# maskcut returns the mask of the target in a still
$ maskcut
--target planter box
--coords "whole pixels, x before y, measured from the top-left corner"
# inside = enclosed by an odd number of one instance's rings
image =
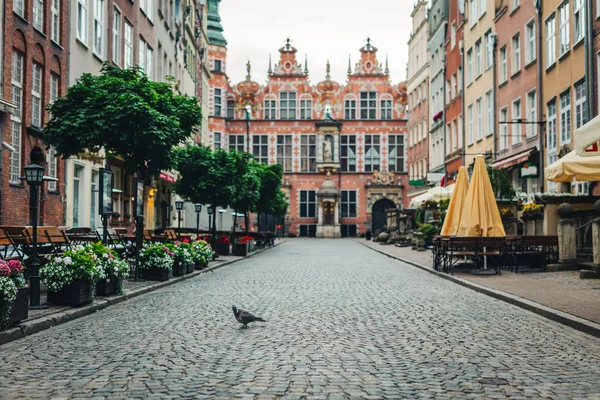
[[[190,273],[194,272],[195,266],[195,264],[193,263],[189,263],[187,266],[186,270],[186,274],[190,274]]]
[[[104,279],[99,281],[98,281],[96,285],[96,295],[99,296],[108,296],[117,294],[117,281],[114,279],[106,280],[108,279]]]
[[[186,270],[186,269],[182,264],[178,263],[174,263],[173,268],[173,276],[182,276],[185,274]]]
[[[230,243],[226,243],[218,242],[216,244],[216,248],[215,250],[218,255],[224,255],[226,256],[230,254]]]
[[[142,279],[154,281],[165,281],[169,279],[169,269],[153,267],[146,269],[141,269]]]
[[[59,305],[75,306],[75,307],[90,303],[93,301],[94,297],[92,290],[93,285],[89,280],[79,279],[68,285],[65,285],[62,289],[57,292],[48,291],[47,296],[48,302],[52,304]]]
[[[233,255],[242,257],[246,257],[248,255],[249,245],[246,243],[234,243],[233,246],[233,252],[232,250]]]
[[[206,262],[196,262],[195,265],[195,269],[197,270],[201,270],[207,267],[208,265],[208,263]]]
[[[9,324],[12,325],[16,324],[28,318],[29,292],[29,287],[18,288],[17,297],[13,303],[11,312],[9,315]]]

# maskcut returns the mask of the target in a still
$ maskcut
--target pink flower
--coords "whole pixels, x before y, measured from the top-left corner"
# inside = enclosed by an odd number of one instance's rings
[[[163,246],[162,249],[163,251],[168,252],[169,249],[167,248],[169,247]]]
[[[2,260],[0,260],[0,276],[8,277],[11,273],[11,269],[10,268],[6,262]]]
[[[180,241],[176,241],[175,240],[174,245],[176,245],[176,246],[181,244],[181,242]]]
[[[175,256],[174,255],[174,253],[172,252],[168,252],[168,255],[171,257]]]
[[[17,260],[10,260],[8,263],[8,265],[10,269],[13,274],[19,274],[23,272],[23,266],[21,262]]]

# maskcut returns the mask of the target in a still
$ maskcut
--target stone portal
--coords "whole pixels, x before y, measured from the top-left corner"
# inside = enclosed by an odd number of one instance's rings
[[[339,217],[340,213],[340,204],[339,206],[340,195],[339,191],[336,187],[334,182],[331,179],[330,174],[328,171],[326,178],[317,194],[318,214],[318,220],[316,232],[316,238],[341,238],[341,229]]]

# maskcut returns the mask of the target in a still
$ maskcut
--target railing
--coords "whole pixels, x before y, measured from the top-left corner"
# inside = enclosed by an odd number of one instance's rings
[[[593,260],[593,248],[592,225],[593,220],[596,216],[582,216],[577,219],[580,225],[576,230],[576,251],[577,259],[581,261],[589,261]]]

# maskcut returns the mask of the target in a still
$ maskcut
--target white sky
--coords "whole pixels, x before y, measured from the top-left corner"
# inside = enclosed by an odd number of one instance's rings
[[[299,1],[279,0],[221,0],[220,13],[225,37],[228,42],[227,73],[233,85],[245,79],[247,60],[251,60],[253,80],[261,84],[266,81],[269,55],[272,54],[273,66],[279,59],[278,49],[284,45],[287,36],[298,50],[297,56],[299,63],[303,65],[305,52],[308,56],[309,77],[313,85],[325,79],[325,65],[329,58],[331,65],[331,78],[341,84],[345,83],[349,53],[352,58],[352,66],[358,61],[360,56],[359,48],[365,44],[367,36],[371,38],[371,43],[378,48],[378,58],[384,67],[386,52],[389,58],[390,73],[393,84],[406,80],[406,66],[408,58],[408,44],[412,21],[410,15],[414,5],[413,0],[371,0],[367,1],[329,0],[303,0]]]

